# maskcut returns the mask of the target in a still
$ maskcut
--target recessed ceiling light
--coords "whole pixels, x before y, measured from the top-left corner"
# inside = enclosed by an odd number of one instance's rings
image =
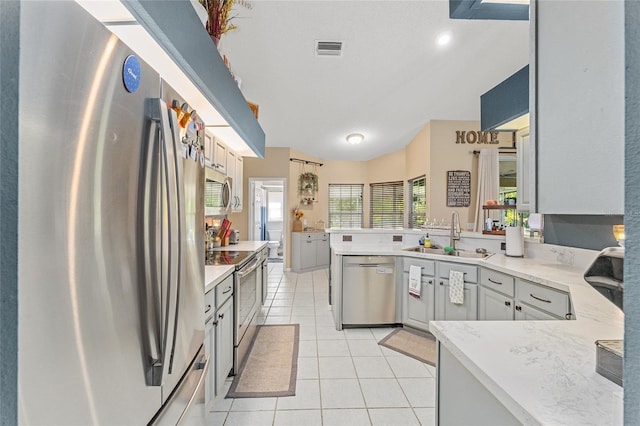
[[[351,133],[353,134],[349,134],[346,138],[349,143],[353,145],[356,145],[360,143],[364,140],[364,135],[363,135],[359,133]]]
[[[437,40],[436,40],[438,45],[440,46],[444,46],[450,43],[452,38],[450,33],[449,32],[445,32],[438,35]]]

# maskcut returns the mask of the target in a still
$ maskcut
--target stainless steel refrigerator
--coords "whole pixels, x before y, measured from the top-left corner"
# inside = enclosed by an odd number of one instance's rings
[[[203,164],[201,158],[202,122],[179,115],[184,100],[161,80],[160,76],[75,2],[21,2],[20,104],[19,213],[19,424],[173,424],[198,418],[201,413],[186,408],[201,401],[208,362],[203,348],[204,318]]]

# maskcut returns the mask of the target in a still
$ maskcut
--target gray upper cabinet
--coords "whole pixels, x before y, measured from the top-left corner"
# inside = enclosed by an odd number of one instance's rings
[[[537,71],[535,142],[537,149],[537,211],[546,214],[622,214],[624,210],[624,83],[625,79],[624,34],[624,2],[596,1],[539,1],[534,3],[535,11],[532,15],[537,31],[535,39],[535,52]]]

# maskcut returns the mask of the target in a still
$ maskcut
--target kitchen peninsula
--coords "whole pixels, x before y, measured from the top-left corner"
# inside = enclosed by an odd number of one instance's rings
[[[622,339],[624,314],[584,281],[582,274],[598,253],[592,251],[540,244],[527,244],[526,258],[509,258],[499,252],[501,238],[480,236],[472,233],[463,233],[458,245],[468,249],[483,247],[496,254],[484,259],[418,253],[402,250],[416,245],[423,230],[331,230],[332,270],[332,305],[337,328],[341,328],[341,266],[343,256],[395,256],[399,265],[405,259],[420,259],[476,266],[481,271],[493,271],[555,291],[569,293],[573,320],[539,321],[430,321],[428,328],[438,340],[437,420],[443,424],[622,424],[622,388],[595,372],[596,354],[595,339]],[[444,246],[448,245],[446,231],[429,232],[433,243]],[[407,291],[400,279],[396,279],[402,297]],[[351,236],[352,242],[343,241],[345,235]],[[460,410],[460,404],[464,404],[468,409]]]

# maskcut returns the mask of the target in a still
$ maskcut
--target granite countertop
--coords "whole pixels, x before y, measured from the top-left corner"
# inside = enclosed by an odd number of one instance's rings
[[[430,323],[430,330],[443,345],[523,424],[585,425],[622,424],[623,389],[595,372],[596,356],[595,339],[622,339],[624,328],[624,314],[583,280],[584,268],[533,258],[512,258],[497,253],[486,259],[467,259],[402,251],[402,244],[366,245],[337,244],[332,247],[337,255],[387,255],[422,258],[474,264],[570,293],[576,320],[540,321],[435,321]]]

